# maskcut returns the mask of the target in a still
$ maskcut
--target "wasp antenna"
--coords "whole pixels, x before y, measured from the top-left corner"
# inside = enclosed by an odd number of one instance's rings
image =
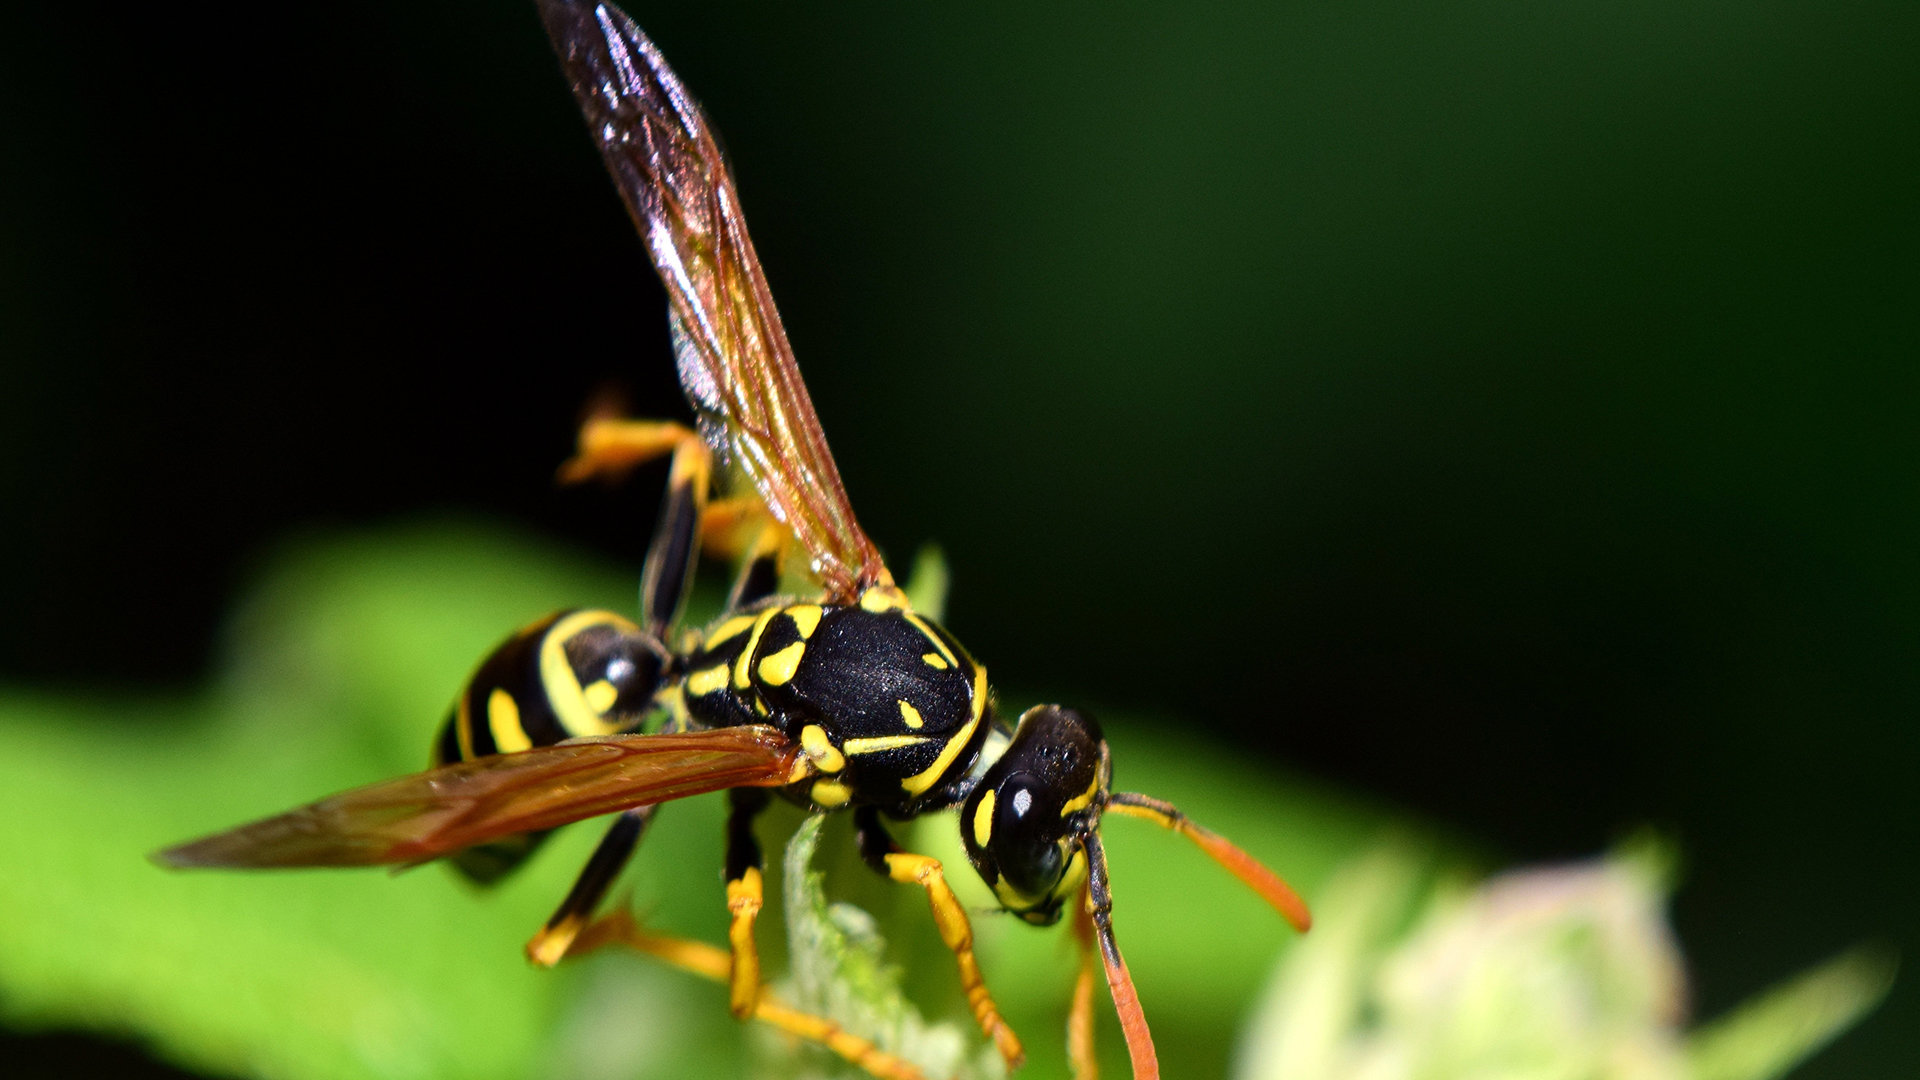
[[[1097,832],[1088,831],[1083,840],[1088,857],[1089,869],[1087,900],[1089,911],[1110,991],[1128,1048],[1134,1080],[1158,1080],[1159,1072],[1154,1044],[1129,971],[1115,939],[1111,919],[1111,896],[1107,861]]]
[[[1312,919],[1308,906],[1285,881],[1247,853],[1218,834],[1198,825],[1170,803],[1139,794],[1116,793],[1109,796],[1106,812],[1145,819],[1186,836],[1218,863],[1263,898],[1297,931],[1304,933],[1310,929]]]

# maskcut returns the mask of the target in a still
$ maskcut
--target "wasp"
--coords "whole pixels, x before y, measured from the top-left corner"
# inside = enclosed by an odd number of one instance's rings
[[[618,7],[589,0],[537,0],[578,105],[669,295],[669,327],[680,380],[697,416],[696,426],[598,416],[585,422],[562,480],[617,476],[649,460],[671,460],[661,514],[645,558],[638,618],[595,609],[560,612],[518,632],[485,659],[458,696],[424,772],[372,784],[157,854],[168,867],[406,866],[444,858],[475,881],[491,882],[521,863],[552,828],[608,814],[614,820],[567,896],[526,948],[538,965],[617,940],[728,983],[730,1009],[817,1041],[888,1080],[918,1077],[915,1068],[821,1019],[780,1005],[764,991],[754,930],[764,893],[754,820],[776,794],[818,813],[851,812],[859,854],[880,875],[924,889],[978,1025],[1013,1069],[1025,1056],[975,962],[969,919],[936,859],[900,848],[887,826],[928,812],[955,811],[966,856],[1006,911],[1042,927],[1073,911],[1083,950],[1068,1029],[1076,1076],[1092,1076],[1092,1005],[1096,954],[1124,1032],[1136,1079],[1159,1075],[1149,1028],[1113,928],[1111,883],[1100,828],[1107,815],[1139,817],[1187,836],[1303,932],[1311,919],[1295,891],[1250,856],[1164,801],[1112,790],[1111,750],[1094,718],[1058,704],[1031,708],[1010,725],[996,712],[986,670],[943,626],[915,609],[854,516],[751,242],[729,168],[703,112],[645,34]],[[623,916],[592,917],[663,802],[724,789],[730,801],[725,854],[728,948],[652,935]],[[701,552],[735,557],[739,567],[721,617],[703,629],[677,627]]]

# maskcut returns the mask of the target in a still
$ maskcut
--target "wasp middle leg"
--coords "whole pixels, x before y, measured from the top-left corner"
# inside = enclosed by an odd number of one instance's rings
[[[764,902],[761,849],[753,832],[754,819],[771,801],[764,789],[738,788],[729,791],[730,808],[726,857],[726,894],[730,917],[729,935],[730,957],[730,1010],[736,1018],[746,1019],[754,1015],[761,988],[760,959],[754,934],[756,920]]]

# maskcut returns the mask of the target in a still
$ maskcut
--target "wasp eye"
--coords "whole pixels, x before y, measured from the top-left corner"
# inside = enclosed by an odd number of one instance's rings
[[[1024,772],[1011,775],[997,788],[991,846],[1000,871],[1010,885],[1025,896],[1046,897],[1061,878],[1065,864],[1061,841],[1066,831],[1058,799],[1039,778]]]

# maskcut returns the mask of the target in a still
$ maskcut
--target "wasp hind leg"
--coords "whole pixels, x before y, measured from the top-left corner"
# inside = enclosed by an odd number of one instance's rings
[[[964,909],[944,879],[944,870],[938,859],[901,850],[885,828],[875,807],[863,806],[854,811],[857,840],[862,857],[873,869],[897,882],[918,885],[926,890],[941,939],[956,956],[962,987],[981,1030],[994,1042],[1011,1072],[1025,1060],[1020,1040],[1000,1015],[981,974],[974,952],[970,922]]]
[[[616,912],[589,925],[575,941],[568,955],[575,956],[606,945],[622,945],[656,957],[680,969],[715,982],[730,984],[737,969],[729,952],[704,942],[654,934],[641,927],[626,912]],[[751,1017],[804,1040],[818,1044],[880,1080],[927,1080],[923,1073],[911,1063],[883,1051],[873,1043],[849,1033],[831,1020],[796,1010],[780,1003],[764,985],[756,995]]]
[[[544,926],[527,944],[526,952],[531,962],[543,967],[552,967],[561,960],[631,856],[657,808],[647,806],[625,811],[617,816],[565,898]]]
[[[664,453],[671,453],[673,463],[659,521],[649,546],[642,577],[641,613],[644,630],[656,643],[664,638],[679,615],[691,583],[711,481],[711,456],[703,442],[689,429],[679,424],[592,420],[581,430],[579,455],[561,468],[562,480],[577,480],[604,473],[617,473]],[[635,850],[657,807],[649,806],[628,810],[617,816],[560,906],[525,948],[528,956],[536,965],[552,967],[563,957]]]
[[[646,621],[649,629],[661,634],[671,622],[697,553],[742,563],[742,572],[729,603],[730,610],[773,594],[789,534],[776,523],[757,494],[709,500],[711,481],[711,454],[698,434],[681,423],[595,418],[581,426],[576,455],[561,466],[558,475],[562,483],[576,483],[595,478],[615,479],[636,467],[663,456],[673,457],[668,490],[649,560],[645,591],[650,597],[673,598],[676,607],[660,610],[649,605]]]

